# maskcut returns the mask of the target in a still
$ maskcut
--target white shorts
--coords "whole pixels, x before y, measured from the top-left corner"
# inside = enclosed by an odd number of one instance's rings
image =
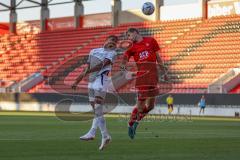
[[[106,93],[108,89],[109,83],[110,81],[108,76],[104,74],[97,76],[95,80],[93,82],[89,82],[88,87],[89,96],[89,100],[90,102],[94,102],[95,100],[96,95],[98,97],[103,97],[101,98],[105,99]]]

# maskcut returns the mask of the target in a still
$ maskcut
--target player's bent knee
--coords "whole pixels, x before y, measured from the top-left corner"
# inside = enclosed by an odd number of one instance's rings
[[[103,106],[100,104],[95,104],[95,108],[94,113],[95,111],[95,117],[98,117],[103,116],[104,112],[103,114]]]
[[[148,107],[148,110],[150,110],[154,109],[155,105],[154,104],[150,104]]]
[[[96,97],[95,99],[95,103],[98,104],[102,104],[103,102],[103,98],[101,97]]]
[[[139,103],[137,104],[138,112],[143,112],[143,107],[144,109],[145,105],[144,103]]]
[[[95,104],[95,102],[93,101],[91,101],[89,102],[92,107],[94,108]]]

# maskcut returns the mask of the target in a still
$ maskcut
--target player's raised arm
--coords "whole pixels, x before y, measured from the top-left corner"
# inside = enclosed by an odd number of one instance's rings
[[[126,51],[125,52],[123,55],[122,61],[120,65],[120,69],[122,70],[126,70],[126,66],[130,58],[133,54],[131,49],[129,49]]]
[[[91,68],[90,65],[90,64],[92,57],[91,55],[94,53],[94,50],[91,51],[89,55],[88,61],[88,65],[84,70],[77,78],[73,85],[72,86],[73,89],[76,89],[76,87],[81,80],[88,74],[90,73],[99,71],[106,66],[111,65],[115,55],[115,50],[117,41],[117,37],[115,36],[109,36],[103,46],[105,50],[112,54],[107,55],[105,59],[103,61]]]
[[[128,56],[126,55],[124,55],[122,61],[120,65],[120,69],[122,70],[126,70],[126,65],[128,61]]]
[[[90,69],[90,67],[87,71],[86,74],[94,72],[99,71],[106,66],[111,65],[112,65],[112,63],[114,59],[115,55],[115,51],[114,51],[116,47],[116,40],[111,40],[111,37],[109,41],[108,41],[104,44],[104,48],[110,51],[111,51],[112,54],[107,55],[107,57],[102,61],[104,62],[102,62]]]
[[[90,68],[89,62],[88,64],[87,62],[87,67],[85,67],[83,71],[82,70],[81,74],[79,74],[72,86],[72,89],[76,89],[77,86],[80,81],[85,77],[87,73]]]
[[[86,72],[86,75],[93,72],[99,71],[104,67],[108,65],[111,65],[112,63],[110,59],[105,58],[103,62],[90,69],[89,68]]]
[[[104,67],[111,64],[112,63],[110,59],[105,58],[103,62],[90,69],[90,66],[87,62],[87,66],[81,73],[77,78],[72,86],[73,89],[76,89],[76,87],[81,80],[88,74],[94,72],[99,71]]]

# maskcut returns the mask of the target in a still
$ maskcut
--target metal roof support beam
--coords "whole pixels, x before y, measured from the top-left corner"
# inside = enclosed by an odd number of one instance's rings
[[[7,5],[0,2],[0,6],[2,6],[6,8],[10,9],[10,6]]]
[[[22,4],[24,0],[21,0],[20,2],[16,4],[16,8],[17,7]]]
[[[24,0],[35,4],[41,5],[41,3],[31,0]]]

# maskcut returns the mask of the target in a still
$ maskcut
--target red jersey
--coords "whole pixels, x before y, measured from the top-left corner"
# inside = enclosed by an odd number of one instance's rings
[[[157,58],[156,56],[156,52],[160,50],[159,46],[157,42],[154,38],[150,37],[143,37],[143,40],[140,42],[134,43],[133,46],[126,51],[125,54],[125,56],[129,57],[127,58],[130,59],[132,55],[136,63],[138,70],[138,72],[136,82],[136,86],[141,85],[148,85],[153,86],[151,85],[156,85],[158,81],[158,75],[156,62]]]

